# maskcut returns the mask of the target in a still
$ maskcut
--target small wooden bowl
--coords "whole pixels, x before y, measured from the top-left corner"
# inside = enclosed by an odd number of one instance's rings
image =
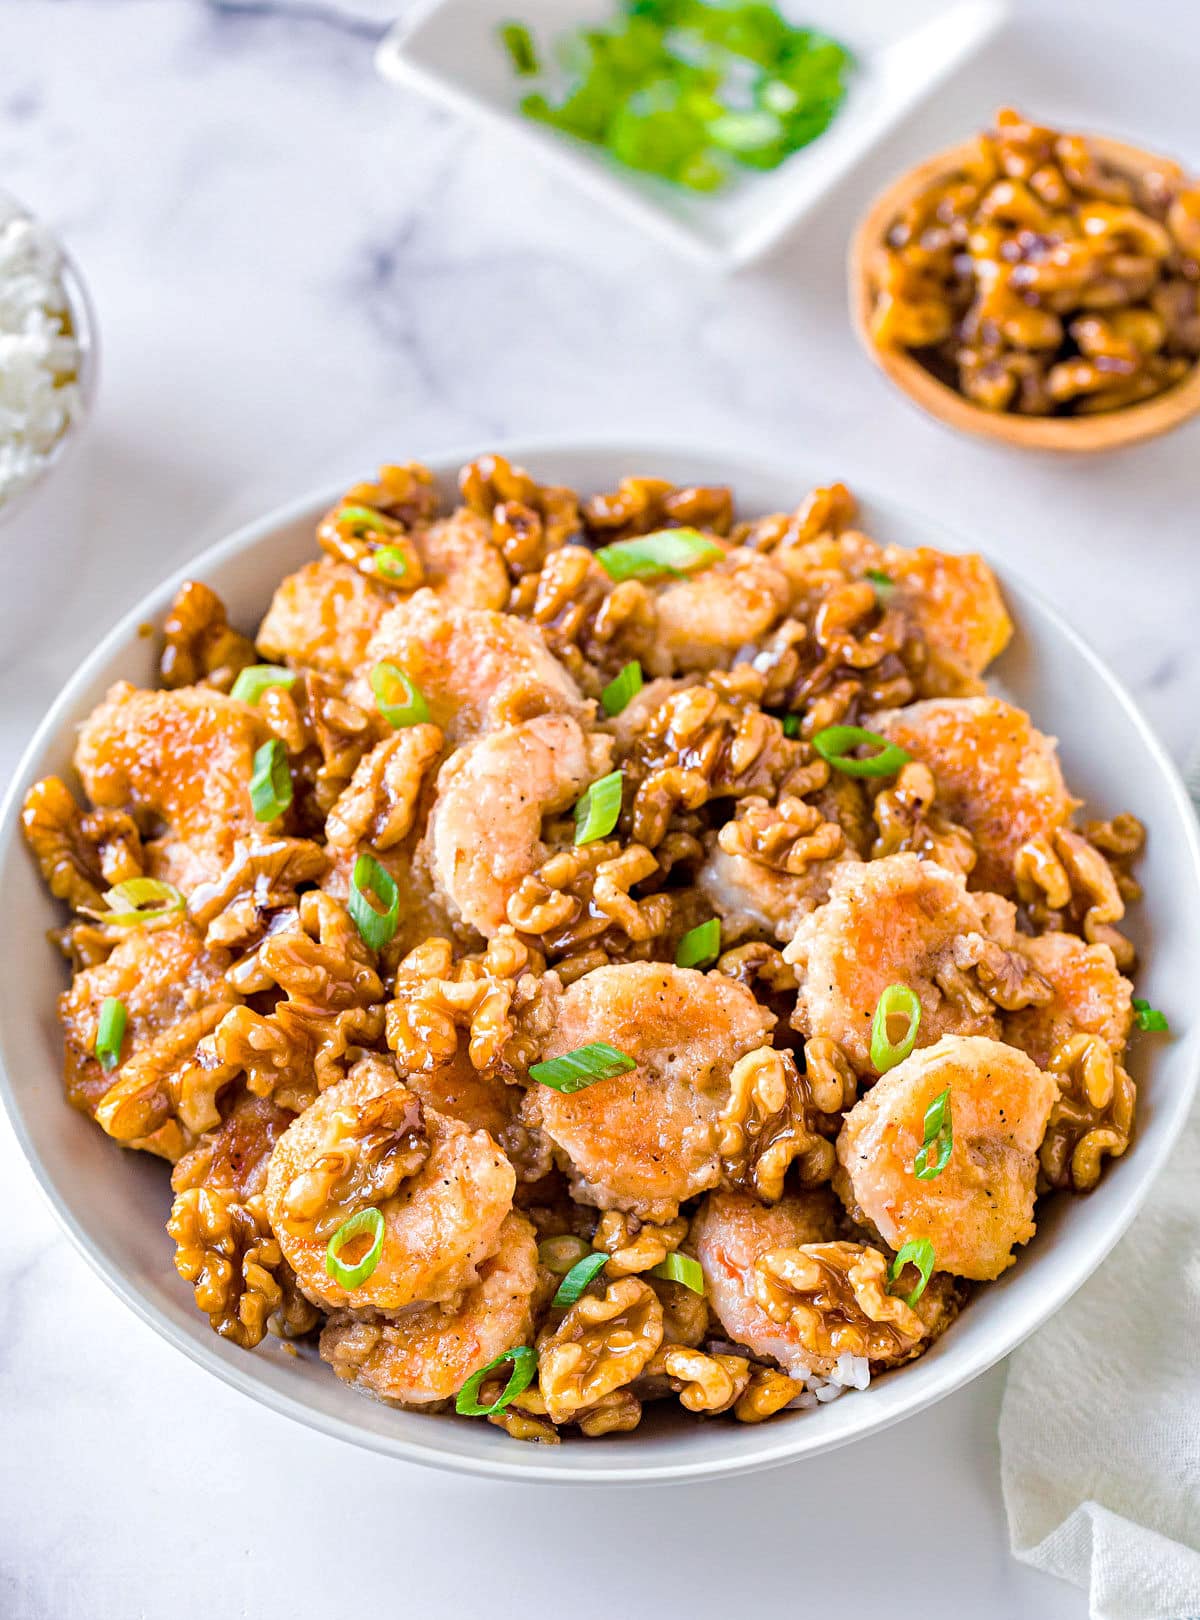
[[[1145,401],[1098,415],[1034,417],[984,409],[937,378],[907,349],[882,349],[872,338],[870,329],[887,229],[917,193],[940,176],[961,167],[971,148],[967,143],[932,156],[888,187],[867,211],[852,240],[848,264],[851,312],[857,334],[874,363],[926,413],[956,429],[1023,448],[1082,453],[1109,450],[1158,436],[1200,412],[1200,364],[1195,365],[1179,384]],[[1089,143],[1101,158],[1131,174],[1166,165],[1168,161],[1108,137],[1088,136]]]

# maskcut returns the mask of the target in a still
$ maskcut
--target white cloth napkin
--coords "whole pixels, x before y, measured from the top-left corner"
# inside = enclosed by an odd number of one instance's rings
[[[1054,1318],[1011,1358],[1000,1422],[1002,1477],[1013,1552],[1026,1563],[1073,1582],[1088,1591],[1091,1620],[1200,1620],[1200,1110],[1196,1112],[1136,1223],[1105,1265]]]

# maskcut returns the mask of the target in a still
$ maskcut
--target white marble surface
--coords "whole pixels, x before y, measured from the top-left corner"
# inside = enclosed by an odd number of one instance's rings
[[[0,3],[0,179],[60,227],[83,265],[98,304],[106,358],[88,465],[90,513],[56,559],[50,586],[22,564],[15,587],[28,614],[27,646],[0,646],[0,775],[8,771],[44,704],[98,633],[152,581],[227,528],[308,486],[451,445],[548,432],[680,438],[822,456],[832,475],[871,482],[946,519],[1030,575],[1103,648],[1178,754],[1192,739],[1200,677],[1196,536],[1200,424],[1157,444],[1094,464],[1036,460],[953,439],[905,408],[858,354],[845,319],[842,262],[851,220],[887,173],[958,135],[1003,99],[1055,117],[1132,133],[1200,164],[1194,113],[1200,30],[1192,0],[1142,0],[1135,34],[1122,0],[1024,4],[1016,24],[761,268],[730,283],[676,261],[472,129],[374,82],[369,56],[387,7],[132,0]],[[758,1478],[655,1494],[501,1488],[408,1469],[321,1439],[254,1407],[180,1359],[113,1301],[59,1234],[2,1125],[0,1132],[0,1616],[44,1620],[316,1614],[353,1592],[356,1610],[511,1616],[562,1609],[584,1620],[615,1614],[716,1617],[747,1599],[763,1610],[981,1616],[981,1620],[1082,1615],[1082,1598],[1009,1559],[997,1479],[995,1425],[1002,1370],[922,1416],[854,1449]]]

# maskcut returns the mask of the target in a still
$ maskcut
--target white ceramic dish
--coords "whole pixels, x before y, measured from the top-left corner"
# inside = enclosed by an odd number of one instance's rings
[[[785,0],[780,8],[797,22],[827,31],[854,50],[860,64],[842,109],[829,131],[773,172],[755,175],[715,196],[693,194],[620,167],[592,147],[528,120],[519,111],[518,100],[530,82],[517,79],[497,38],[497,26],[516,17],[529,24],[541,45],[580,25],[597,25],[613,15],[611,0],[426,0],[415,5],[382,41],[375,60],[383,77],[419,90],[541,154],[595,197],[675,247],[716,266],[735,267],[757,258],[826,193],[878,140],[991,36],[1005,16],[1004,0],[908,0],[902,7],[875,0]]]
[[[162,1229],[170,1203],[166,1166],[141,1154],[124,1154],[62,1099],[55,999],[67,976],[42,934],[62,920],[23,847],[17,818],[27,784],[49,772],[68,772],[75,726],[118,677],[154,684],[154,649],[138,626],[159,621],[183,578],[200,577],[224,596],[236,624],[253,629],[281,575],[314,555],[314,522],[338,492],[326,491],[261,520],[206,552],[135,606],[74,676],[43,723],[17,771],[0,822],[0,890],[5,897],[8,950],[0,985],[0,1092],[25,1153],[69,1234],[113,1290],[166,1339],[245,1394],[314,1428],[389,1455],[496,1478],[625,1484],[718,1477],[811,1456],[918,1412],[988,1368],[1056,1310],[1100,1263],[1131,1220],[1184,1121],[1200,1071],[1200,1024],[1189,1018],[1200,946],[1200,836],[1180,779],[1128,697],[1096,657],[1037,595],[997,566],[1019,632],[994,671],[997,685],[1060,739],[1067,779],[1096,814],[1131,809],[1151,830],[1140,874],[1146,893],[1132,926],[1143,958],[1138,989],[1171,1015],[1173,1037],[1134,1037],[1131,1067],[1142,1089],[1137,1140],[1089,1198],[1054,1200],[1035,1239],[1002,1281],[983,1290],[947,1335],[920,1361],[818,1410],[791,1413],[760,1426],[694,1422],[657,1411],[636,1435],[542,1447],[515,1443],[492,1425],[393,1410],[352,1392],[314,1358],[293,1358],[271,1341],[249,1355],[216,1338],[173,1269],[170,1244]],[[504,448],[541,478],[589,491],[613,487],[622,474],[644,472],[690,482],[731,482],[743,513],[792,506],[832,470],[803,463],[773,470],[728,456],[649,446],[567,447],[529,444]],[[851,479],[864,501],[863,526],[883,539],[962,548],[935,524],[875,499]],[[446,485],[473,452],[442,458],[433,465]]]

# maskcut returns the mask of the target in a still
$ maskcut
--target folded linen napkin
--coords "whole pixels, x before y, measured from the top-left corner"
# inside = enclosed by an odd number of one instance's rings
[[[1091,1620],[1197,1620],[1200,1615],[1200,1108],[1129,1234],[1080,1292],[1011,1359],[1000,1421],[1002,1479],[1013,1550],[1019,1560],[1073,1582],[1088,1591]],[[1200,802],[1200,772],[1192,772],[1188,784]]]

